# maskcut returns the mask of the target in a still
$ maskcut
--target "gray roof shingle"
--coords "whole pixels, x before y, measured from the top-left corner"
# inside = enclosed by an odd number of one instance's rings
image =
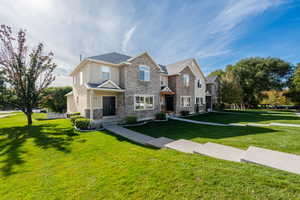
[[[168,74],[167,67],[164,65],[159,64],[159,66],[162,72]]]
[[[118,64],[122,62],[126,61],[132,57],[130,56],[114,52],[111,52],[113,53],[109,53],[95,56],[87,57],[90,59],[99,60],[112,63],[114,64]]]
[[[88,57],[88,59],[91,59],[103,61],[115,64],[120,64],[118,63],[124,62],[133,57],[126,55],[115,52],[110,52],[112,53],[108,53],[95,56]],[[168,73],[167,68],[166,66],[158,64],[162,72],[167,74]]]

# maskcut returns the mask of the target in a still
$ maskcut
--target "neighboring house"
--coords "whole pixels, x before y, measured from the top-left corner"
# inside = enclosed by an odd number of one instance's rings
[[[218,76],[208,76],[210,77],[206,77],[206,108],[207,110],[211,110],[213,109],[213,105],[218,103],[218,97],[219,83]]]
[[[161,111],[170,113],[179,114],[183,110],[188,110],[192,113],[198,111],[204,111],[205,97],[205,78],[197,62],[193,59],[189,59],[165,66],[157,64],[147,52],[134,57],[129,56],[113,52],[111,53],[89,57],[83,60],[73,71],[70,75],[73,77],[73,91],[67,95],[67,102],[68,112],[79,112],[86,117],[98,121],[109,118],[116,118],[121,119],[126,116],[131,115],[137,116],[139,120],[153,119],[156,113]]]

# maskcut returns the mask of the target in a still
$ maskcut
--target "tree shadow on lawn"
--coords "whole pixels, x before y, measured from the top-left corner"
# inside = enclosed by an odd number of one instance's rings
[[[188,119],[200,121],[214,122],[217,123],[238,123],[242,122],[253,123],[268,123],[271,121],[275,122],[278,121],[299,121],[300,124],[300,117],[291,115],[282,115],[272,114],[256,113],[250,114],[250,113],[246,115],[235,113],[237,114],[223,113],[204,113],[206,114],[202,114],[195,116],[188,117]]]
[[[261,127],[249,127],[251,126],[243,127],[231,127],[217,126],[194,124],[185,122],[170,120],[167,122],[152,122],[142,126],[133,127],[129,127],[129,129],[157,138],[160,137],[166,137],[177,140],[178,139],[190,139],[199,138],[220,139],[240,136],[251,135],[269,133],[278,132],[272,129]]]
[[[0,169],[4,176],[8,176],[17,173],[13,171],[13,167],[24,163],[23,154],[27,152],[21,149],[21,148],[26,141],[33,138],[33,143],[43,149],[53,148],[59,151],[66,153],[70,153],[70,149],[68,147],[73,140],[72,136],[77,135],[71,127],[65,128],[57,128],[55,124],[44,124],[42,125],[33,125],[29,127],[25,126],[5,128],[0,128],[0,157],[3,157],[1,162],[5,165]]]

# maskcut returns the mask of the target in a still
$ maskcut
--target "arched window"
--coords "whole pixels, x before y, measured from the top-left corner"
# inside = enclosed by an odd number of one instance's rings
[[[189,80],[190,82],[189,78],[190,79],[188,74],[184,74],[183,77],[183,83],[185,87],[188,87],[189,85]]]
[[[150,81],[150,68],[147,66],[139,66],[139,80],[144,81]]]

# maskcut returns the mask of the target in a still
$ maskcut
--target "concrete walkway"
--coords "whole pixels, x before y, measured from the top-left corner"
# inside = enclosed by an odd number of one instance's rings
[[[3,118],[15,115],[17,114],[6,114],[4,115],[0,115],[0,118]]]
[[[251,123],[244,124],[234,123],[225,124],[219,123],[208,122],[193,120],[182,118],[171,116],[173,117],[169,117],[170,119],[175,120],[187,122],[197,124],[207,125],[220,126],[237,126],[242,127],[249,126],[262,127],[275,126],[292,127],[300,127],[300,124],[296,124],[278,123],[271,123],[267,124]]]
[[[191,120],[183,118],[176,117],[172,116],[173,117],[169,117],[170,119],[175,120],[187,122],[197,124],[209,125],[218,126],[235,126],[237,125],[226,124],[216,123],[208,122],[193,120]]]
[[[194,150],[194,154],[195,153],[212,157],[220,159],[238,162],[242,162],[241,161],[242,156],[245,154],[245,151],[240,149],[229,146],[227,146],[215,143],[207,142],[209,143],[207,143],[196,148],[196,150]]]
[[[137,143],[144,145],[148,145],[147,141],[148,142],[154,140],[155,138],[139,133],[122,127],[117,125],[111,125],[113,126],[109,126],[103,127],[107,130],[112,132],[117,135],[121,136]]]
[[[210,142],[203,144],[195,142],[189,140],[181,139],[175,141],[169,138],[163,137],[155,138],[127,129],[117,125],[112,126],[106,126],[105,129],[112,132],[117,135],[121,136],[137,143],[144,145],[153,146],[159,148],[165,147],[171,149],[186,153],[194,153],[212,157],[214,158],[238,162],[246,162],[253,163],[282,170],[298,174],[300,174],[300,156],[266,149],[255,147],[249,147],[246,151],[241,149],[235,148],[233,147]]]
[[[183,139],[178,139],[180,140],[177,140],[173,142],[169,143],[165,145],[166,148],[173,149],[181,152],[188,153],[194,153],[195,150],[201,146],[202,146],[202,144]]]
[[[278,169],[298,174],[300,174],[300,156],[292,154],[280,152],[256,147],[250,146],[244,155],[241,159],[242,160],[240,161],[253,163]]]

